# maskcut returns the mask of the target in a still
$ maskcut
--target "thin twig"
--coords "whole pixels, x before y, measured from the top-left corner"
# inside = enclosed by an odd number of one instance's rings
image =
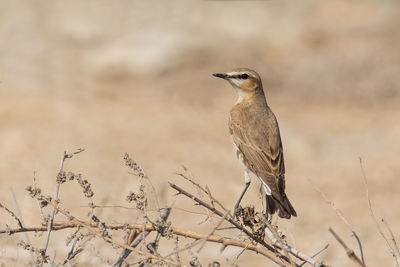
[[[0,203],[0,208],[2,208],[14,218],[17,222],[21,230],[22,229],[24,228],[24,227],[21,221],[15,214],[15,213],[10,210],[5,206]]]
[[[200,205],[205,207],[222,218],[225,215],[223,213],[195,196],[176,185],[172,183],[169,183],[170,187],[171,187],[179,192],[179,193],[184,195],[188,197],[196,202]],[[267,244],[262,240],[261,239],[256,237],[249,231],[236,221],[234,221],[231,214],[224,219],[226,220],[242,231],[251,238],[263,245],[268,249],[272,251],[273,252],[277,252],[273,247]]]
[[[14,208],[16,211],[16,212],[18,215],[20,226],[25,227],[25,225],[22,214],[20,210],[18,202],[13,189],[11,186],[9,189],[11,197],[13,200]],[[28,245],[32,246],[32,244],[29,237],[28,233],[24,233],[25,238]],[[34,261],[34,254],[32,253],[30,253],[33,261]]]
[[[53,207],[52,213],[50,219],[48,226],[47,236],[46,241],[44,248],[44,255],[46,252],[49,244],[50,238],[50,236],[54,220],[54,217],[56,213],[56,209]],[[68,155],[66,151],[63,152],[58,174],[62,172],[63,170],[64,163],[66,158],[71,158],[75,155],[84,151],[84,149],[79,149],[74,152],[69,154]],[[58,200],[59,191],[61,183],[57,182],[56,185],[56,189],[54,195],[53,201],[57,204]],[[41,263],[41,267],[43,264],[44,263]]]
[[[54,250],[53,258],[50,264],[51,266],[55,266],[55,263],[54,265],[56,256],[56,250]]]
[[[139,165],[130,157],[128,153],[125,153],[124,157],[125,165],[131,168],[134,172],[133,174],[140,177],[141,178],[145,179],[148,183],[149,184],[152,191],[152,195],[154,198],[157,210],[160,210],[160,207],[158,197],[155,188],[150,179],[146,174],[140,165]]]
[[[332,228],[329,228],[329,231],[335,238],[343,247],[345,249],[346,253],[349,258],[360,266],[365,267],[367,266],[358,258],[358,257],[354,252],[352,249],[348,248],[348,247],[344,242],[336,233]]]
[[[142,231],[143,234],[138,236],[140,237],[131,244],[130,245],[131,248],[135,248],[152,232],[148,231]],[[119,259],[114,265],[114,267],[118,267],[122,265],[123,261],[129,256],[132,251],[127,249],[126,248],[123,254]]]
[[[266,226],[265,231],[268,237],[275,246],[279,247],[278,244],[282,246],[285,250],[297,258],[310,264],[317,267],[323,267],[324,265],[325,264],[315,261],[313,258],[287,244],[281,241],[278,241],[274,236],[274,235],[271,230],[267,227]]]
[[[197,240],[189,244],[186,244],[183,248],[179,249],[178,248],[172,252],[164,256],[163,258],[167,258],[173,255],[177,255],[178,259],[179,257],[179,252],[180,252],[191,249],[192,248],[200,244],[201,244],[201,246],[198,250],[197,253],[199,253],[207,241],[211,241],[210,237],[214,235],[215,232],[220,225],[225,219],[226,217],[229,213],[229,211],[227,211],[220,221],[217,226],[215,226],[211,232],[208,235],[201,239],[197,239]],[[160,261],[161,260],[158,261],[153,263],[151,266],[158,264]],[[223,243],[223,247],[226,247],[225,243],[224,245]],[[189,237],[187,236],[186,236],[184,237]]]
[[[214,202],[214,198],[213,198],[210,190],[208,186],[205,186],[205,189],[210,199],[211,204],[214,208],[215,207]]]
[[[159,224],[160,225],[164,225],[166,222],[170,214],[171,208],[167,208],[160,211],[160,216],[155,225]],[[135,241],[130,245],[130,247],[135,248],[149,235],[151,231],[146,231],[145,229],[145,225],[143,225],[143,234]],[[125,250],[123,254],[120,258],[114,265],[116,267],[117,267],[121,266],[124,260],[128,257],[131,252],[131,250]]]
[[[182,165],[183,170],[190,175],[188,176],[182,173],[175,173],[189,182],[197,188],[200,192],[207,194],[210,199],[211,204],[214,209],[215,207],[214,203],[216,203],[225,211],[227,211],[227,209],[216,199],[212,196],[211,192],[208,187],[204,188],[198,183],[194,181],[194,179],[193,175],[189,169],[186,166]],[[208,219],[212,218],[212,214],[214,214],[208,210],[207,211],[208,213],[206,218],[198,224],[202,224],[208,221]]]
[[[226,216],[230,213],[229,209],[220,220],[217,224],[212,230],[204,239],[202,243],[197,251],[197,253],[201,253],[200,252],[204,246],[208,238],[215,233],[216,229],[223,223],[226,218]]]
[[[45,214],[44,216],[43,210],[41,206],[39,201],[36,199],[37,204],[43,219],[45,219]],[[34,171],[33,174],[33,188],[37,188],[36,183],[36,171]]]
[[[83,251],[83,248],[79,248],[76,250],[75,251],[75,247],[79,240],[79,238],[75,238],[75,239],[68,254],[67,253],[67,258],[64,260],[63,265],[64,265],[72,259],[78,254]],[[80,228],[79,226],[74,234],[74,236],[79,232]]]
[[[314,258],[324,251],[329,247],[329,244],[326,245],[321,249],[311,256],[311,258]],[[303,263],[298,266],[300,267],[307,263],[305,260]]]
[[[31,232],[43,232],[47,231],[48,227],[49,226],[35,226],[37,227],[32,227],[18,228],[10,229],[0,230],[0,234],[6,234],[10,235],[18,233]],[[68,228],[74,228],[77,226],[73,225],[53,225],[52,230],[52,231],[56,231],[61,230]]]
[[[211,201],[216,203],[226,212],[227,210],[218,200],[213,197],[210,190],[207,191],[207,190],[202,187],[199,183],[195,182],[192,178],[188,177],[185,175],[181,173],[175,173],[191,183],[203,192],[208,195]],[[188,168],[184,166],[182,166],[185,172],[186,171],[187,173],[188,169]]]
[[[179,238],[177,235],[175,238],[175,247],[174,251],[177,251],[179,247]],[[176,254],[176,259],[180,264],[181,262],[180,256],[178,251]]]
[[[309,181],[313,186],[316,191],[319,192],[319,193],[335,212],[338,216],[345,224],[352,233],[358,244],[360,252],[361,259],[364,264],[365,264],[364,256],[363,251],[362,245],[359,237],[353,228],[348,221],[344,216],[343,212],[337,207],[336,207],[335,203],[330,200],[322,191],[309,180]]]
[[[153,192],[153,194],[152,194],[155,200],[156,207],[159,211],[160,209],[160,207],[158,198],[157,193],[153,184],[148,176],[146,175],[145,177]]]
[[[399,264],[398,257],[395,252],[395,251],[392,247],[388,239],[383,232],[376,218],[372,209],[372,207],[370,199],[369,190],[367,180],[363,167],[362,163],[362,159],[360,157],[360,167],[364,184],[365,186],[366,196],[368,204],[368,207],[370,215],[374,222],[378,231],[382,237],[385,241],[395,261],[396,266],[399,267]]]
[[[313,258],[317,256],[329,247],[329,244],[326,244],[324,247],[311,256]]]
[[[188,244],[187,244],[183,247],[179,249],[176,249],[168,254],[164,256],[159,260],[155,262],[153,262],[150,266],[150,267],[156,265],[164,259],[168,258],[174,255],[178,255],[180,252],[188,250],[194,247],[199,244],[204,239],[196,239],[196,240]],[[209,239],[210,240],[206,240],[209,241],[214,242]],[[186,236],[184,237],[188,237],[190,236]],[[192,238],[191,236],[190,238]]]
[[[69,253],[68,254],[66,259],[64,260],[63,265],[67,264],[70,261],[80,253],[83,252],[84,249],[80,247],[75,250],[75,246],[78,241],[77,238],[74,242],[74,243]]]
[[[129,207],[121,205],[99,205],[95,204],[97,205],[93,205],[93,208],[117,208],[129,210],[141,210],[135,207]],[[170,207],[174,210],[178,210],[192,214],[203,215],[208,216],[208,214],[201,212],[196,212],[192,211],[177,207]],[[148,212],[159,212],[159,210],[155,209],[147,209]],[[88,205],[80,205],[80,207],[91,207]],[[219,230],[221,229],[216,229]]]
[[[56,210],[57,209],[53,208],[51,217],[49,222],[48,227],[46,242],[44,248],[44,253],[46,253],[49,244],[51,232],[54,220],[55,212],[56,214]],[[56,188],[54,196],[54,201],[56,202],[58,201],[58,197],[60,185],[60,183],[56,183]],[[66,151],[64,151],[62,157],[60,166],[59,170],[59,174],[62,171],[64,162],[66,158]],[[41,266],[43,265],[42,263]]]
[[[18,202],[15,195],[14,191],[12,187],[9,188],[9,189],[11,197],[13,201],[14,207],[18,216],[18,222],[20,226],[24,227],[24,222],[21,211],[20,210]],[[28,243],[30,243],[29,240],[29,238],[26,239],[28,239]]]
[[[391,239],[396,251],[397,255],[400,256],[400,253],[399,248],[396,241],[393,233],[389,225],[386,220],[382,219],[381,220],[384,224],[389,232],[391,236]]]

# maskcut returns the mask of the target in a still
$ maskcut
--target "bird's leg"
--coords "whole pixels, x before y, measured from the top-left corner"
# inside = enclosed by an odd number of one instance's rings
[[[244,172],[245,178],[245,187],[240,196],[234,207],[234,217],[238,217],[236,215],[236,211],[239,207],[241,201],[245,193],[250,185],[251,182],[249,173],[247,169],[246,168]]]
[[[271,224],[275,226],[277,226],[278,221],[279,217],[279,209],[278,212],[277,212],[275,217],[271,216]]]
[[[268,202],[268,196],[269,195],[265,194],[265,206],[266,204],[265,208],[265,212],[264,216],[267,221],[268,221],[268,217],[270,216],[268,216],[269,212],[268,214],[269,209]]]

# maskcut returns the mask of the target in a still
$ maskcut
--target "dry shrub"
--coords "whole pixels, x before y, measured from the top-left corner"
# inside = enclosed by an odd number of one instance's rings
[[[234,259],[224,259],[230,266],[237,266],[236,260],[243,252],[256,253],[258,257],[265,257],[266,262],[272,262],[280,266],[300,266],[307,264],[314,266],[328,266],[321,260],[314,259],[329,247],[325,246],[312,257],[290,245],[278,225],[266,219],[263,213],[255,210],[254,206],[241,207],[236,211],[236,219],[230,210],[226,209],[208,187],[197,183],[184,166],[184,173],[179,173],[179,176],[196,188],[197,194],[193,194],[180,186],[170,183],[170,187],[179,195],[187,198],[195,204],[201,206],[208,211],[207,219],[201,223],[208,223],[209,230],[206,234],[176,227],[172,224],[170,218],[172,207],[160,207],[157,194],[149,178],[140,166],[126,153],[124,157],[125,163],[140,180],[140,185],[137,191],[130,192],[126,198],[127,203],[139,211],[140,215],[136,221],[126,222],[104,221],[95,210],[102,207],[95,204],[93,198],[95,194],[89,181],[81,174],[64,171],[64,161],[85,150],[80,149],[72,153],[64,152],[56,179],[56,190],[53,197],[45,194],[35,183],[26,188],[33,201],[37,201],[43,220],[42,226],[25,227],[19,217],[4,205],[0,205],[18,224],[17,228],[6,227],[0,234],[12,234],[28,232],[46,232],[46,242],[43,248],[34,247],[30,242],[19,241],[18,245],[32,254],[32,259],[25,264],[33,266],[40,266],[51,263],[52,266],[78,264],[84,262],[84,253],[101,259],[104,264],[118,266],[221,266],[221,257],[210,262],[200,262],[200,257],[206,243],[220,243],[220,253],[230,246],[240,247],[242,250]],[[81,192],[88,202],[88,213],[85,219],[75,216],[74,211],[65,209],[59,195],[62,184],[75,182],[79,187]],[[64,236],[67,247],[71,246],[65,258],[49,257],[48,252],[51,233],[64,229],[71,229]],[[349,258],[360,266],[365,266],[361,243],[357,235],[338,208],[318,189],[317,189],[347,225],[359,242],[361,258],[343,242],[337,233],[330,229],[331,233],[345,249]],[[115,251],[113,258],[89,250],[88,244],[95,239],[102,240]],[[386,241],[395,262],[398,266],[399,251],[394,236],[386,222],[385,225],[391,234],[391,239],[385,236],[376,222],[379,230]],[[148,213],[149,198],[156,203],[157,219],[151,219]],[[55,213],[61,213],[66,219],[65,221],[55,221]],[[211,216],[219,221],[213,224],[208,220]],[[119,210],[115,207],[112,211],[117,218]],[[368,198],[368,189],[365,175],[363,174]],[[376,221],[371,206],[369,206],[372,218]],[[49,210],[47,216],[45,210]]]

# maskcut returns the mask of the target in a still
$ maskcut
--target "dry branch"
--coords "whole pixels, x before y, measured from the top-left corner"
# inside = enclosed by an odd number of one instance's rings
[[[348,247],[340,237],[336,234],[332,228],[329,228],[329,231],[335,238],[343,247],[345,249],[346,253],[349,258],[360,266],[365,267],[367,266],[357,257],[357,256],[352,249],[348,248]]]
[[[282,260],[290,264],[290,260],[284,255],[280,253],[277,249],[282,249],[282,247],[277,246],[275,248],[268,244],[263,240],[256,236],[245,228],[245,227],[238,222],[234,220],[230,214],[224,219],[243,232],[249,237],[267,249],[269,252],[267,257],[275,263],[279,265],[283,265]],[[195,196],[176,185],[172,183],[169,183],[170,187],[178,191],[178,193],[186,196],[193,200],[200,205],[208,209],[219,216],[224,217],[223,213]],[[305,253],[301,253],[293,248],[291,248],[288,252],[300,259],[309,263],[314,266],[323,266],[323,264],[315,261],[311,257],[307,256],[308,257],[301,257]]]
[[[59,178],[62,174],[64,163],[66,159],[71,158],[75,155],[80,153],[84,151],[84,149],[78,149],[74,152],[69,154],[65,151],[63,153],[57,177],[56,189],[54,195],[54,200],[56,204],[58,201],[59,190],[60,188],[61,182]],[[49,244],[51,231],[52,230],[52,226],[56,212],[56,210],[54,206],[52,212],[50,219],[50,223],[49,221],[48,228],[46,242],[44,248],[44,252],[45,254]]]
[[[164,226],[170,214],[171,208],[165,208],[167,209],[163,209],[160,213],[160,217],[157,221],[155,225],[153,224],[155,227],[160,228],[159,226],[163,225]],[[138,246],[140,242],[142,242],[150,232],[151,231],[143,231],[143,234],[135,241],[130,245],[133,249],[134,248]],[[124,260],[128,257],[131,252],[130,250],[125,250],[122,256],[121,257],[114,266],[121,266]],[[162,229],[158,229],[158,231],[162,231]]]
[[[236,239],[222,236],[214,234],[210,235],[206,235],[196,232],[176,227],[171,227],[172,233],[176,235],[201,241],[206,240],[215,243],[219,243],[225,246],[232,246],[244,248],[255,252],[267,257],[272,253],[259,244],[255,245],[249,242],[243,241]],[[150,224],[139,224],[131,223],[133,224],[117,223],[108,223],[103,225],[106,229],[115,230],[129,229],[142,231],[140,230],[144,229],[149,232],[158,231],[157,226]],[[56,231],[65,229],[70,228],[76,228],[83,225],[94,229],[99,228],[99,225],[93,222],[85,221],[78,222],[76,221],[62,221],[60,222],[54,221],[52,231]],[[31,227],[5,230],[1,230],[0,234],[12,234],[24,232],[40,232],[47,231],[47,226],[43,226],[39,227]]]
[[[198,183],[193,180],[193,178],[191,178],[182,173],[175,173],[178,175],[191,183],[195,186],[201,191],[209,196],[212,205],[214,208],[214,202],[216,203],[226,212],[228,211],[217,199],[212,196],[211,192],[208,187],[204,188]],[[184,170],[184,171],[188,172],[188,168],[184,166],[182,166]]]
[[[317,256],[324,251],[329,247],[329,244],[326,245],[314,254],[310,257],[313,258]],[[302,261],[304,262],[299,265],[298,266],[300,267],[309,262],[306,261]]]
[[[42,207],[49,205],[51,210],[48,218],[40,227],[25,227],[22,218],[0,204],[18,223],[18,227],[1,229],[0,233],[9,235],[17,233],[40,232],[47,232],[46,243],[43,249],[35,248],[29,244],[21,243],[24,248],[37,254],[32,264],[40,267],[45,261],[57,266],[54,253],[52,260],[46,255],[46,251],[49,246],[51,232],[66,229],[75,229],[66,239],[67,245],[72,244],[68,254],[60,263],[69,263],[84,250],[87,243],[94,238],[98,237],[112,245],[114,249],[122,248],[124,252],[115,265],[119,267],[133,250],[137,257],[133,264],[141,266],[154,266],[158,265],[175,266],[188,266],[183,264],[179,252],[190,254],[190,266],[201,266],[199,259],[199,254],[207,242],[213,242],[221,245],[221,253],[227,246],[238,247],[243,249],[239,256],[244,251],[252,251],[265,257],[280,266],[302,266],[306,263],[321,267],[326,266],[313,258],[328,247],[326,246],[315,255],[311,257],[289,245],[285,237],[281,234],[277,225],[273,225],[251,206],[241,208],[237,214],[240,220],[235,220],[231,213],[212,194],[207,185],[204,187],[193,180],[191,175],[179,174],[195,186],[198,196],[191,193],[174,184],[170,183],[170,187],[185,196],[193,200],[195,204],[206,208],[207,217],[206,222],[211,218],[220,218],[206,234],[175,227],[167,220],[171,208],[159,209],[158,199],[153,185],[140,166],[126,154],[124,158],[126,165],[130,167],[135,175],[139,176],[141,185],[138,193],[131,192],[128,197],[128,202],[134,202],[140,213],[141,223],[109,223],[101,221],[94,213],[96,208],[107,207],[115,208],[136,209],[131,207],[124,207],[120,205],[108,206],[95,205],[93,201],[94,193],[89,182],[78,175],[63,170],[65,160],[83,151],[80,149],[70,154],[64,152],[61,161],[57,176],[55,192],[53,198],[41,193],[41,189],[36,187],[35,174],[33,184],[27,188],[30,194],[38,203],[43,218]],[[58,197],[61,184],[68,180],[75,180],[79,183],[85,196],[90,199],[88,206],[89,210],[88,219],[83,220],[73,216],[71,212],[61,207]],[[330,227],[329,231],[344,248],[349,258],[360,266],[365,266],[361,244],[357,235],[341,212],[320,190],[316,189],[331,206],[352,232],[359,244],[361,253],[361,260]],[[394,235],[386,222],[382,220],[391,236],[389,241],[382,232],[372,210],[366,178],[360,161],[361,168],[366,189],[370,213],[391,251],[398,265],[399,250]],[[158,251],[162,237],[166,239],[175,238],[175,245],[173,250],[161,255]],[[218,230],[222,231],[228,227],[219,228],[225,220],[233,226],[228,229],[236,229],[241,239],[214,233]],[[110,230],[125,234],[124,241],[111,237]],[[115,261],[102,257],[101,252],[96,250],[96,255],[108,265],[112,265]],[[148,217],[147,211],[157,211],[159,217],[154,222]],[[149,210],[147,200],[153,197],[158,209]],[[54,222],[54,218],[57,213],[64,215],[69,221]],[[178,242],[178,237],[193,239],[181,246]],[[150,190],[146,192],[143,182],[147,182]],[[292,255],[301,260],[302,264],[296,264],[295,259]],[[219,262],[214,262],[207,266],[220,266]],[[155,233],[154,238],[150,238],[149,233]],[[198,246],[197,250],[193,250],[194,246]]]
[[[145,256],[149,258],[158,259],[159,259],[159,257],[150,253],[139,250],[114,240],[102,232],[104,231],[100,232],[95,230],[95,227],[92,227],[91,224],[87,224],[87,222],[82,221],[78,219],[73,216],[67,211],[61,208],[56,204],[49,200],[44,198],[43,200],[48,201],[46,202],[55,208],[53,209],[55,209],[66,217],[70,220],[74,222],[78,225],[85,228],[92,234],[103,239],[104,240],[109,243],[111,243],[119,247],[124,248],[131,251],[135,251],[137,253]],[[185,266],[172,260],[164,259],[165,262],[176,266]],[[104,224],[100,224],[96,223],[97,227],[101,228],[102,231],[104,228]]]
[[[385,241],[391,253],[397,267],[399,267],[399,262],[398,255],[396,255],[395,250],[390,243],[388,239],[383,232],[374,214],[371,203],[370,198],[368,185],[367,180],[362,164],[362,160],[360,157],[360,167],[364,184],[366,193],[366,197],[367,199],[369,212],[371,217],[375,224],[378,231],[382,237]]]
[[[335,203],[330,200],[320,189],[310,182],[318,193],[319,191],[319,193],[327,203],[333,209],[337,215],[345,224],[352,233],[358,244],[362,261],[364,265],[365,264],[364,255],[361,241],[358,235],[345,217],[342,211],[337,207],[336,207]]]
[[[0,203],[0,208],[3,208],[6,212],[10,214],[10,216],[14,218],[17,222],[20,228],[21,229],[25,228],[24,227],[21,221],[15,214],[15,213],[10,210],[5,206]]]
[[[45,220],[46,220],[45,216],[43,212],[43,210],[41,206],[39,201],[37,199],[36,201],[41,214],[42,219]],[[37,188],[36,181],[36,173],[34,170],[33,175],[33,182],[32,184],[33,188]]]
[[[212,230],[204,239],[199,248],[197,251],[197,253],[201,253],[200,252],[204,246],[209,237],[213,235],[217,229],[223,222],[226,218],[226,216],[231,212],[228,210],[213,229]]]
[[[382,223],[386,226],[387,229],[390,234],[392,243],[393,243],[393,245],[397,254],[397,257],[400,257],[400,251],[395,238],[393,232],[390,227],[386,220],[382,219],[381,218]]]
[[[287,258],[288,258],[289,262],[289,263],[292,267],[294,264],[294,263],[290,256],[288,252],[289,252],[293,253],[292,248],[284,243],[284,242],[277,232],[271,225],[268,221],[264,219],[263,221],[266,225],[266,227],[264,229],[268,237],[272,243],[272,244],[276,245],[280,244],[279,245],[284,248],[284,253]],[[311,258],[307,257],[302,257],[306,260],[305,261],[309,262],[310,259],[313,260]],[[300,256],[297,252],[297,257],[301,257]]]
[[[150,179],[145,173],[141,166],[136,163],[129,155],[128,153],[125,153],[124,157],[125,165],[129,167],[133,170],[133,174],[141,178],[146,180],[148,184],[149,184],[152,191],[152,194],[151,194],[154,199],[156,206],[157,210],[160,210],[160,207],[158,197],[155,188]]]

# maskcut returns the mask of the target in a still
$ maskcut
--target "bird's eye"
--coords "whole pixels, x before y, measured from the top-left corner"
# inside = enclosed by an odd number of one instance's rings
[[[242,74],[241,73],[240,78],[246,80],[244,79],[248,79],[248,74],[244,73],[246,74]]]

